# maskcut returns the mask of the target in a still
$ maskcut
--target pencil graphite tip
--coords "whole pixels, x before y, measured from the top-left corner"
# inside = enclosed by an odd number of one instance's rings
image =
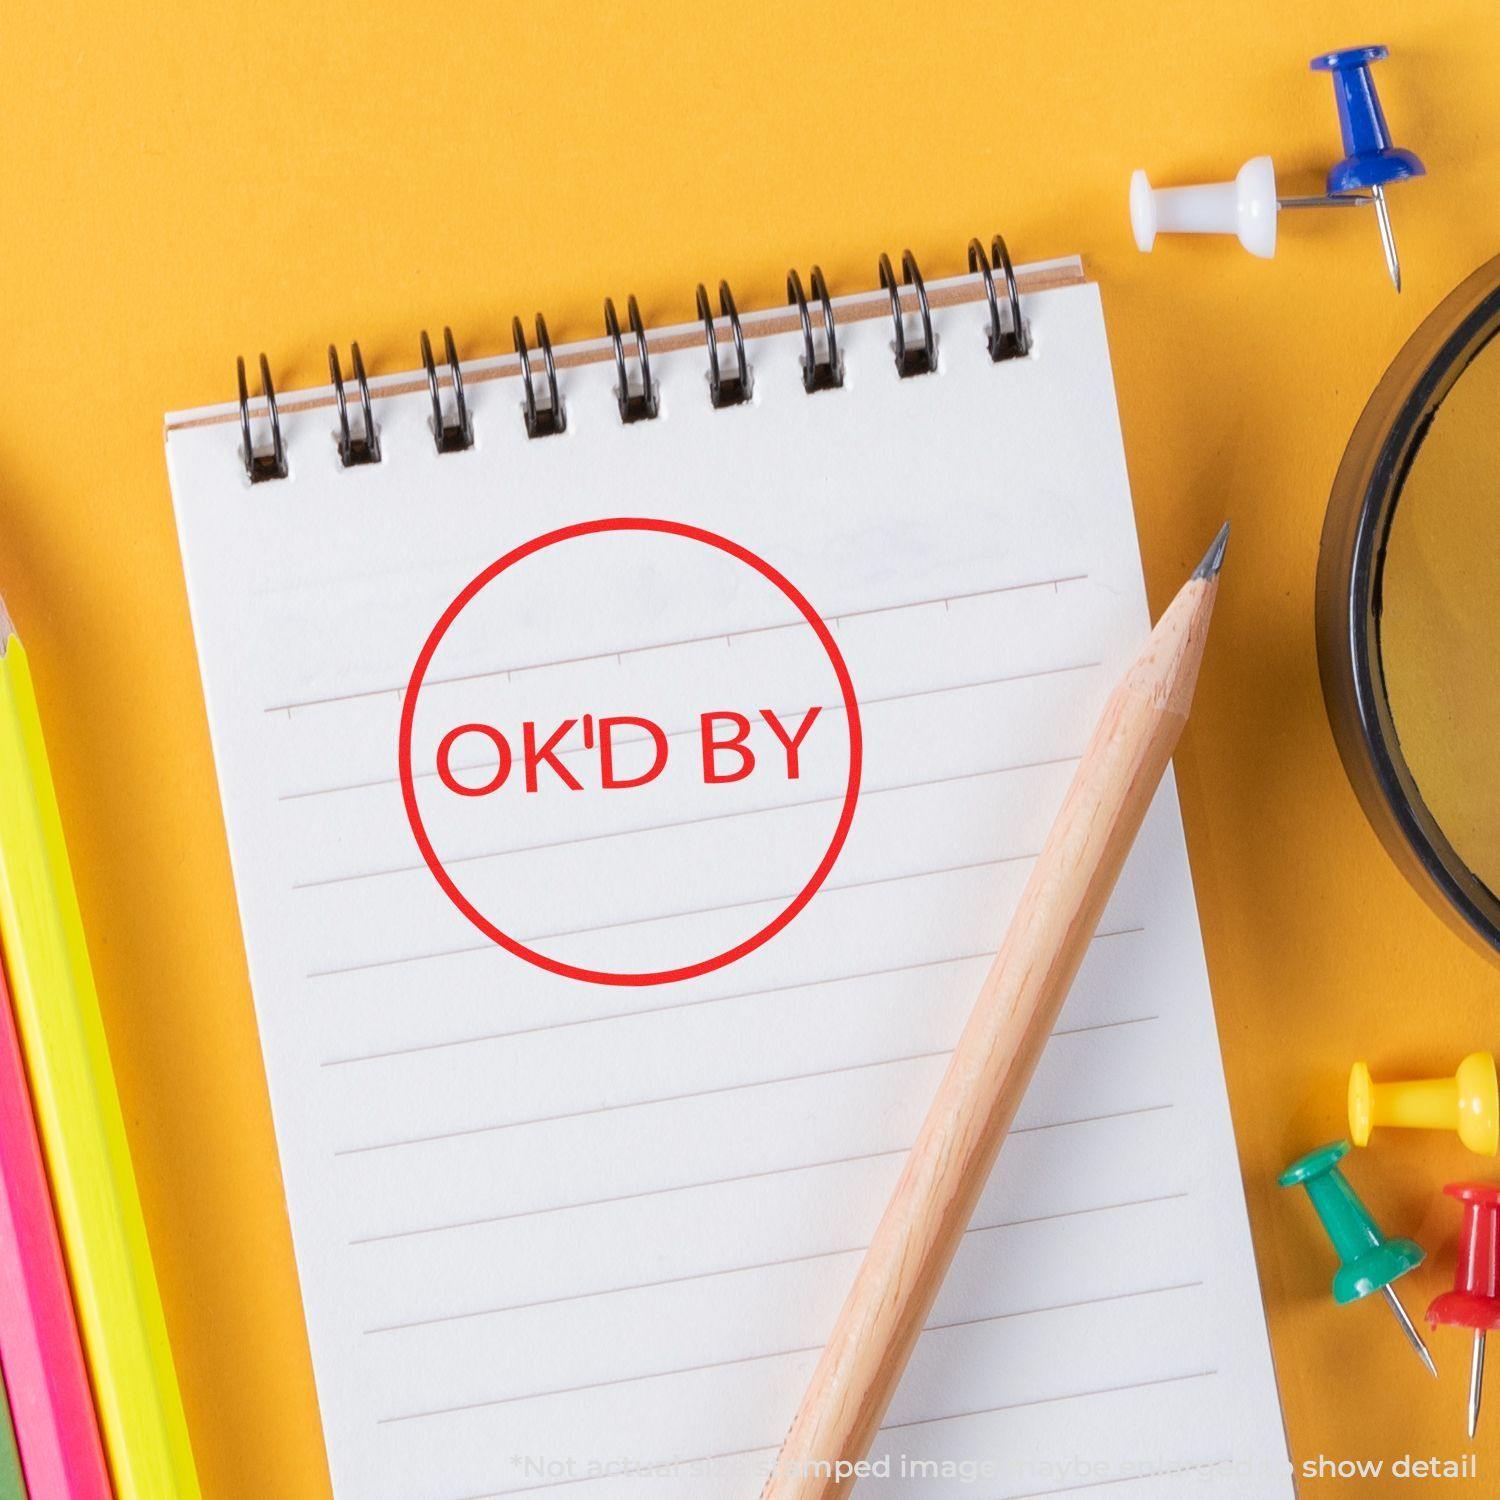
[[[1229,535],[1230,526],[1227,520],[1217,534],[1201,561],[1193,571],[1191,576],[1196,579],[1212,579],[1217,577],[1221,569]]]

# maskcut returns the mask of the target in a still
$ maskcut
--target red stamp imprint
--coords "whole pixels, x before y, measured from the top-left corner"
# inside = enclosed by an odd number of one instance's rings
[[[772,565],[731,539],[677,521],[612,517],[563,527],[515,547],[472,579],[443,612],[416,658],[403,704],[399,742],[399,778],[411,831],[435,880],[467,919],[505,950],[555,975],[610,985],[654,985],[693,978],[730,965],[784,931],[822,886],[845,844],[857,803],[862,767],[862,728],[851,676],[832,633],[800,591]],[[559,907],[572,917],[557,931]]]

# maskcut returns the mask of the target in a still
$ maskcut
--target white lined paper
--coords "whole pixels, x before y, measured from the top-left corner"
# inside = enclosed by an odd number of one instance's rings
[[[474,387],[475,452],[437,456],[425,393],[377,398],[384,462],[341,471],[324,409],[284,416],[292,478],[250,488],[235,465],[233,428],[169,423],[169,463],[336,1493],[421,1500],[538,1493],[603,1500],[756,1494],[1112,678],[1145,634],[1147,620],[1096,289],[1077,285],[1029,297],[1034,354],[992,366],[975,305],[935,307],[940,373],[898,382],[877,318],[841,330],[847,388],[807,397],[797,374],[800,334],[753,339],[757,396],[748,410],[712,411],[695,348],[653,355],[663,416],[621,429],[606,364],[566,369],[567,434],[528,442],[511,378]],[[856,682],[866,749],[860,809],[837,865],[798,920],[736,964],[679,984],[632,990],[565,981],[503,953],[454,909],[415,851],[395,776],[395,729],[412,660],[438,613],[479,566],[557,524],[611,514],[660,514],[728,535],[780,567],[830,623]],[[1173,1494],[1208,1464],[1227,1495],[1288,1495],[1290,1486],[1174,792],[1169,780],[1152,811],[889,1416],[882,1440],[894,1455],[999,1465],[982,1479],[893,1478],[868,1487],[885,1495]],[[796,888],[776,850],[813,844],[843,794],[832,763],[814,759],[798,784],[730,786],[708,812],[655,785],[590,826],[525,804],[496,829],[448,817],[434,837],[478,892],[504,892],[512,930],[572,964],[649,968],[657,952],[721,948],[774,914]],[[685,743],[726,653],[773,671],[806,626],[749,592],[722,602],[613,597],[606,612],[534,617],[432,676],[427,692],[458,718],[508,708],[556,718],[666,682],[662,726]],[[839,727],[843,706],[788,657],[785,707],[817,702]],[[1084,1461],[1156,1463],[1148,1477],[1066,1470]]]

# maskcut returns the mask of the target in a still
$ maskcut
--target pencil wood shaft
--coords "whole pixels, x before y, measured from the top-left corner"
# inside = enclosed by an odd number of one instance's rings
[[[838,1468],[864,1458],[876,1433],[1186,720],[1217,587],[1222,533],[1207,577],[1203,568],[1179,592],[1105,706],[971,1015],[767,1482],[761,1500],[827,1500],[849,1493],[856,1480]]]

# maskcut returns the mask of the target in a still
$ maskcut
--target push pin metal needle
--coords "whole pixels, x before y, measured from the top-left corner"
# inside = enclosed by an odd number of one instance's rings
[[[1369,194],[1304,197],[1278,197],[1272,158],[1259,155],[1246,162],[1232,181],[1170,188],[1153,188],[1143,170],[1136,170],[1131,179],[1129,204],[1133,232],[1138,248],[1145,253],[1153,248],[1157,232],[1222,233],[1235,235],[1243,247],[1257,257],[1271,258],[1275,252],[1277,215],[1281,209],[1368,206],[1373,200]]]
[[[1430,1326],[1455,1326],[1473,1330],[1473,1346],[1467,1414],[1468,1437],[1475,1437],[1481,1405],[1486,1336],[1489,1330],[1500,1328],[1500,1186],[1465,1182],[1446,1185],[1444,1192],[1464,1204],[1453,1290],[1436,1297],[1425,1314]]]
[[[1290,1165],[1278,1178],[1279,1186],[1303,1186],[1342,1263],[1332,1282],[1333,1299],[1341,1306],[1380,1291],[1415,1352],[1432,1375],[1437,1374],[1431,1355],[1390,1283],[1422,1263],[1425,1253],[1413,1240],[1386,1238],[1337,1165],[1350,1149],[1347,1140],[1326,1144]]]
[[[1388,1284],[1380,1289],[1385,1300],[1404,1332],[1411,1346],[1432,1376],[1437,1378],[1437,1371],[1431,1354],[1392,1287]]]
[[[1413,152],[1394,146],[1370,72],[1370,64],[1388,56],[1388,48],[1375,44],[1322,54],[1310,60],[1311,70],[1329,72],[1333,83],[1345,157],[1328,171],[1327,191],[1331,198],[1367,189],[1373,199],[1388,271],[1398,294],[1401,289],[1401,271],[1384,191],[1388,183],[1425,175],[1425,166]]]

